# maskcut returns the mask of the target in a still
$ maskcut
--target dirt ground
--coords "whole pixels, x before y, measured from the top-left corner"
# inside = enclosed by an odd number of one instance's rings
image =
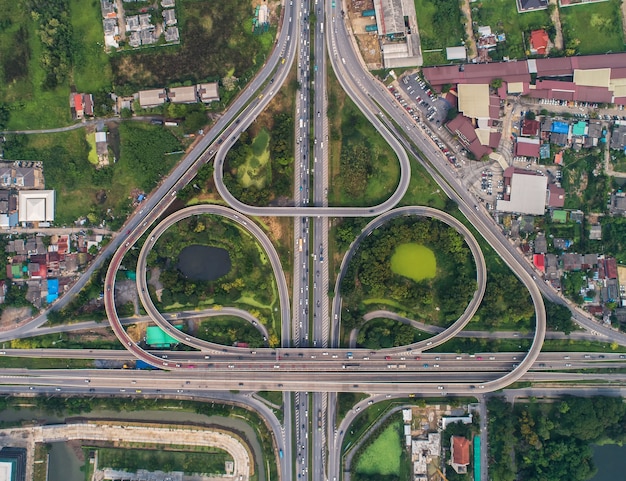
[[[142,322],[132,325],[128,326],[126,330],[128,334],[135,343],[142,341],[145,337],[147,328],[149,326],[149,322]]]
[[[23,307],[19,308],[13,307],[9,307],[4,310],[0,319],[0,330],[3,330],[12,328],[21,321],[22,321],[31,317],[31,307]]]
[[[373,0],[354,0],[348,3],[348,10],[347,12],[349,20],[362,56],[366,65],[382,65],[382,55],[378,35],[365,32],[365,26],[376,22],[370,17],[362,17],[361,12],[368,10],[373,9]]]

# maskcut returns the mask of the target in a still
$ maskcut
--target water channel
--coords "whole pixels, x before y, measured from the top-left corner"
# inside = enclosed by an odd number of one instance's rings
[[[92,419],[125,420],[133,421],[193,423],[205,425],[213,425],[235,430],[248,442],[254,454],[256,465],[256,471],[259,475],[259,481],[265,481],[265,469],[259,469],[259,460],[263,459],[261,447],[254,431],[245,421],[237,418],[227,418],[219,416],[210,416],[189,412],[170,410],[140,411],[131,412],[125,411],[120,412],[104,410],[97,410],[74,416]],[[84,474],[80,469],[83,465],[70,446],[66,443],[52,443],[49,461],[49,476],[48,481],[84,481]],[[12,423],[35,420],[40,424],[47,424],[64,423],[64,418],[50,414],[38,409],[23,408],[18,410],[13,408],[0,412],[0,421]]]

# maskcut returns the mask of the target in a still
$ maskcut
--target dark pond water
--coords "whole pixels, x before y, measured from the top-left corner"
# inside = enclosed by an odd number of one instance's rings
[[[232,265],[229,253],[224,249],[215,247],[200,245],[191,245],[184,248],[179,254],[178,259],[177,268],[182,272],[184,276],[191,280],[198,280],[209,281],[218,279],[227,274],[231,269]]]
[[[626,446],[621,446],[614,444],[609,444],[600,446],[596,445],[592,446],[593,458],[597,470],[597,474],[589,481],[614,481],[626,479]]]

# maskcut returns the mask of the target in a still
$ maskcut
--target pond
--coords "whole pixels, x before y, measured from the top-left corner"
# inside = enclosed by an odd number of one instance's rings
[[[597,469],[597,474],[589,481],[613,481],[622,479],[626,470],[626,447],[613,444],[601,445],[592,445],[593,457],[594,463]]]
[[[394,273],[404,276],[419,282],[419,281],[435,277],[436,273],[436,260],[434,252],[426,246],[415,243],[405,243],[397,246],[391,259],[391,268]]]
[[[220,278],[227,274],[231,269],[232,265],[229,253],[224,249],[216,247],[201,245],[191,245],[182,249],[178,257],[177,267],[185,277],[191,280],[212,281]]]

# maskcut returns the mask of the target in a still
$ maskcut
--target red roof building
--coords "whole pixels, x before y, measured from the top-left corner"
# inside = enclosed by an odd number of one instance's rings
[[[467,472],[467,465],[469,465],[470,460],[469,445],[469,441],[467,438],[460,436],[451,436],[451,459],[450,464],[457,473],[462,474]]]
[[[618,275],[617,270],[617,263],[615,258],[606,258],[605,261],[605,267],[606,277],[609,279],[617,279]]]
[[[531,54],[536,55],[545,55],[547,52],[549,37],[547,32],[543,29],[532,31],[530,37]]]
[[[534,137],[538,136],[540,127],[540,122],[536,120],[532,120],[524,118],[522,126],[522,136]]]
[[[565,193],[564,189],[554,184],[548,184],[548,191],[549,192],[548,199],[548,206],[554,208],[560,208],[564,207]]]
[[[538,139],[530,139],[518,138],[515,147],[515,155],[518,156],[539,158],[540,152],[540,145]],[[537,140],[537,142],[528,142],[525,140]]]
[[[492,151],[489,147],[482,145],[476,134],[474,127],[470,119],[460,114],[457,117],[446,124],[446,128],[454,135],[455,135],[464,147],[473,154],[476,159],[480,159],[485,155],[489,155]]]
[[[536,268],[541,272],[544,273],[545,271],[545,255],[543,254],[534,254],[533,257],[533,263]]]
[[[73,95],[74,99],[74,106],[76,114],[76,118],[82,118],[84,113],[83,102],[83,98],[81,94],[75,94]]]

